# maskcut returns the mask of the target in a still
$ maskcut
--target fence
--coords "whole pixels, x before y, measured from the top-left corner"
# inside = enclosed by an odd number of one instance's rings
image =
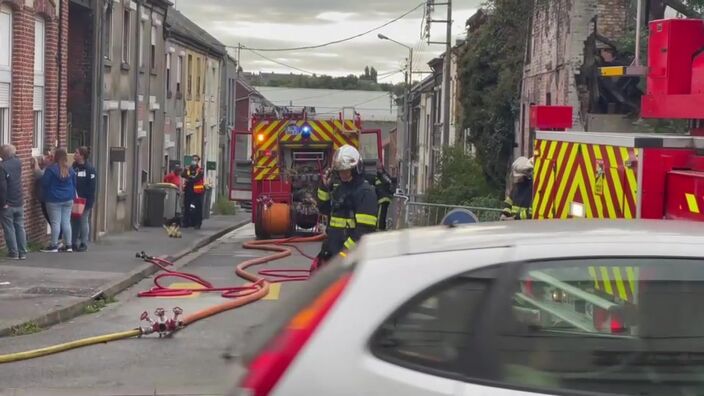
[[[390,228],[398,229],[439,225],[447,214],[454,209],[465,209],[470,211],[475,214],[480,222],[499,221],[502,210],[497,208],[477,207],[428,203],[413,201],[406,196],[395,196],[392,219],[393,223]]]

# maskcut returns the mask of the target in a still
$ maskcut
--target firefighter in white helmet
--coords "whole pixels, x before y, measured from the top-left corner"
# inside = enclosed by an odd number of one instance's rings
[[[520,157],[513,162],[511,170],[512,172],[512,184],[510,193],[506,198],[504,202],[504,209],[501,216],[501,220],[524,220],[532,218],[532,188],[533,180],[532,176],[534,164],[533,163],[533,158]]]
[[[345,256],[347,251],[354,248],[364,234],[375,232],[377,224],[377,199],[374,187],[365,180],[363,162],[359,151],[350,145],[346,145],[339,148],[334,154],[332,168],[326,171],[317,192],[320,213],[329,217],[326,232],[327,238],[314,265],[314,269],[338,255]]]

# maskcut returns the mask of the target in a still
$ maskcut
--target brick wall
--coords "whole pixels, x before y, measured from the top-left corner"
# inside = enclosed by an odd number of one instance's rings
[[[12,92],[12,117],[11,140],[17,149],[17,155],[23,162],[23,186],[25,201],[25,221],[28,239],[33,241],[44,242],[46,238],[46,224],[34,193],[34,184],[30,164],[32,149],[34,125],[33,106],[34,62],[34,38],[35,16],[44,17],[46,30],[45,49],[45,144],[53,145],[58,139],[61,145],[65,142],[67,120],[65,95],[61,95],[59,91],[66,92],[66,48],[68,28],[68,11],[66,6],[61,7],[61,16],[57,15],[55,4],[49,0],[34,0],[33,7],[18,1],[8,2],[13,8]],[[62,74],[63,78],[59,78],[59,68]],[[59,48],[63,52],[59,57]],[[59,29],[62,34],[59,38]]]

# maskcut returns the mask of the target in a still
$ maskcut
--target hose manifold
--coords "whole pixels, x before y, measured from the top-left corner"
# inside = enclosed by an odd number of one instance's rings
[[[139,328],[141,333],[140,335],[148,335],[154,333],[158,334],[160,339],[170,335],[184,327],[184,322],[178,319],[183,313],[183,309],[179,307],[175,307],[172,309],[173,315],[171,318],[166,318],[166,311],[162,308],[157,308],[153,314],[158,318],[155,320],[150,317],[147,311],[143,312],[140,317],[140,321],[145,321],[149,323],[149,326]]]

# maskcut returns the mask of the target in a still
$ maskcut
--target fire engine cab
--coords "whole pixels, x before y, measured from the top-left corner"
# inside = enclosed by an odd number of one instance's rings
[[[377,129],[364,129],[359,114],[352,108],[344,108],[336,118],[318,117],[306,108],[293,110],[287,109],[255,114],[251,119],[249,131],[232,130],[230,182],[230,200],[251,203],[253,221],[257,238],[264,239],[276,236],[285,236],[300,232],[319,232],[320,218],[315,197],[322,174],[331,164],[334,151],[344,145],[351,145],[359,149],[363,157],[365,170],[375,172],[377,161],[382,161],[381,131]]]
[[[679,119],[690,120],[690,135],[674,135],[631,133],[607,133],[564,131],[572,126],[561,111],[544,106],[532,109],[534,116],[532,122],[539,130],[535,133],[534,153],[535,161],[532,212],[535,219],[582,217],[587,218],[624,218],[704,220],[704,21],[691,19],[669,19],[649,22],[647,92],[642,96],[641,114],[642,118]],[[629,71],[640,69],[629,67],[602,68],[602,77],[632,75]]]

